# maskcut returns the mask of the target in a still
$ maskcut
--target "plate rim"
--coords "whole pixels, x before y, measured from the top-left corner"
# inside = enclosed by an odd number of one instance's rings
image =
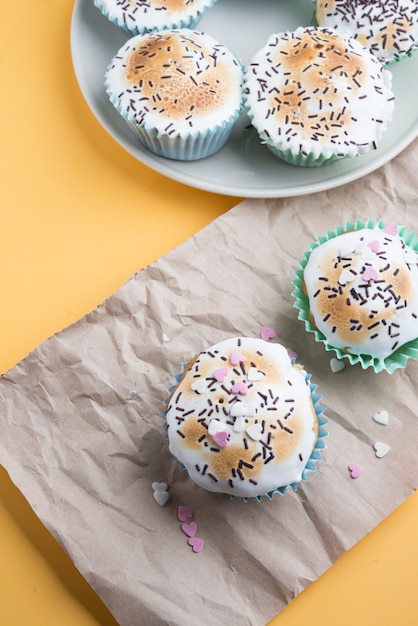
[[[406,129],[400,140],[382,152],[375,158],[357,168],[317,181],[304,184],[266,188],[223,183],[218,184],[186,172],[179,171],[171,166],[171,161],[150,152],[143,146],[127,141],[124,136],[119,134],[112,125],[100,111],[96,103],[84,87],[81,76],[82,72],[78,57],[79,56],[77,32],[80,11],[83,4],[94,0],[75,0],[71,17],[70,36],[70,47],[72,63],[75,76],[82,95],[89,108],[99,123],[118,145],[138,161],[155,171],[170,179],[190,187],[217,194],[242,198],[283,198],[306,195],[339,187],[363,177],[378,169],[398,155],[418,137],[418,111],[416,117]],[[187,167],[187,163],[183,162],[179,165]],[[322,172],[328,166],[322,166]]]

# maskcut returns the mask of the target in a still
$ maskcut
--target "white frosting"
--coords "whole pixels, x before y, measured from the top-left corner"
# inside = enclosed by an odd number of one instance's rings
[[[383,230],[377,226],[349,232],[328,240],[312,250],[304,271],[304,281],[309,298],[310,310],[316,326],[324,335],[331,346],[344,349],[351,353],[369,355],[383,359],[407,342],[418,338],[418,253],[404,243],[398,235],[391,233],[393,227]]]
[[[242,105],[242,66],[236,57],[224,46],[207,34],[186,29],[178,29],[133,37],[123,45],[112,61],[106,73],[106,90],[115,107],[132,123],[157,130],[160,135],[194,134],[215,128],[236,115]]]
[[[340,32],[346,32],[361,42],[365,46],[383,63],[393,61],[411,53],[418,45],[418,5],[416,0],[375,0],[371,2],[364,2],[364,0],[317,0],[316,7],[316,21],[318,25],[336,29]]]
[[[170,452],[186,467],[191,478],[206,490],[227,493],[241,497],[254,497],[263,495],[281,487],[300,481],[317,439],[318,423],[311,397],[310,384],[305,372],[299,366],[293,365],[286,349],[280,345],[253,338],[233,338],[221,342],[203,351],[189,367],[168,401],[166,414]]]
[[[112,21],[116,22],[125,29],[135,34],[155,30],[185,26],[189,25],[190,20],[196,21],[205,10],[214,4],[214,0],[94,0],[95,5]]]
[[[391,88],[392,76],[372,55],[355,40],[343,34],[338,35],[330,29],[309,27],[300,27],[294,31],[272,35],[265,46],[256,53],[247,69],[245,95],[250,118],[264,143],[282,150],[290,149],[293,154],[298,153],[340,157],[355,156],[376,148],[392,117],[394,106],[394,96]]]

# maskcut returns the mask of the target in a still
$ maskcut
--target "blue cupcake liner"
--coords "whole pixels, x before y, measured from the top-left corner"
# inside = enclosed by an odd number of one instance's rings
[[[139,35],[170,29],[191,28],[195,28],[205,13],[215,4],[216,0],[213,0],[205,6],[195,15],[176,21],[167,22],[164,26],[158,26],[150,27],[142,26],[138,23],[134,21],[127,21],[114,15],[106,8],[101,0],[93,0],[94,4],[100,11],[111,23],[120,28],[129,35]]]
[[[126,113],[119,105],[117,97],[109,91],[107,91],[110,101],[143,145],[153,153],[166,158],[184,161],[198,160],[209,156],[220,150],[226,143],[241,112],[242,108],[236,111],[229,119],[205,132],[199,131],[195,133],[170,135],[160,133],[157,129],[136,122],[134,117]]]
[[[322,459],[322,453],[327,447],[324,439],[329,435],[325,427],[329,420],[325,416],[326,407],[322,403],[322,396],[317,393],[317,385],[310,381],[312,375],[305,373],[305,379],[309,381],[311,396],[318,423],[318,433],[317,440],[305,467],[302,472],[301,480],[278,488],[264,494],[253,497],[240,497],[219,492],[219,495],[229,495],[231,500],[241,500],[245,502],[252,500],[260,502],[263,497],[271,501],[275,494],[284,495],[289,488],[296,492],[300,484],[307,481],[310,473],[316,471],[316,463]],[[174,376],[174,383],[168,390],[168,398],[178,385],[182,377],[187,364],[184,364],[180,373]],[[177,462],[181,471],[187,471],[187,468],[173,455],[173,461]],[[168,440],[167,428],[168,424],[164,421],[163,428],[166,430],[164,438]],[[161,414],[166,417],[166,410]],[[296,359],[292,359],[293,365]]]

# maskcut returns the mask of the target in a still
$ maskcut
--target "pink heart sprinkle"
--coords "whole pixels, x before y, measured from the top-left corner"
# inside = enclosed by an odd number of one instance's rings
[[[188,544],[192,547],[193,551],[193,552],[198,553],[203,549],[204,544],[204,540],[199,538],[191,538],[188,540]]]
[[[231,392],[234,394],[246,395],[248,392],[248,388],[246,385],[243,381],[237,381],[232,387]]]
[[[365,270],[362,275],[363,280],[368,281],[375,281],[379,278],[377,271],[372,267],[368,266]]]
[[[177,512],[177,516],[179,521],[184,522],[193,517],[193,513],[191,509],[188,508],[183,506],[179,506]]]
[[[224,431],[221,431],[214,434],[213,437],[214,440],[217,445],[222,448],[226,447],[228,444],[229,437],[228,432]]]
[[[379,241],[375,240],[373,240],[367,244],[369,248],[370,248],[372,252],[377,253],[379,249],[380,245]]]
[[[189,523],[184,523],[181,525],[181,529],[187,536],[191,538],[194,537],[197,531],[197,525],[194,521]]]
[[[228,373],[228,372],[227,368],[217,368],[213,373],[214,378],[219,382],[223,382],[225,379]]]
[[[288,354],[291,359],[296,359],[298,358],[298,354],[290,348],[288,348],[287,351]]]
[[[395,235],[397,235],[398,231],[396,224],[394,222],[390,222],[385,226],[384,231],[386,234]]]
[[[239,352],[232,352],[230,358],[231,364],[234,366],[239,365],[239,363],[244,362],[247,360],[246,356]]]
[[[260,331],[260,335],[261,339],[267,341],[275,337],[275,333],[276,334],[274,330],[268,327],[262,327]]]
[[[353,463],[353,464],[348,465],[348,467],[350,474],[351,478],[355,479],[359,477],[363,472],[364,471],[364,467],[358,464]]]

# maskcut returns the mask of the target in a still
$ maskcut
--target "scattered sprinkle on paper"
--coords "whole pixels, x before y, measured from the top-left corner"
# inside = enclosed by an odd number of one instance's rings
[[[276,337],[282,337],[282,333],[275,330],[269,327],[265,326],[262,326],[260,330],[260,338],[266,341],[268,341]]]
[[[155,500],[160,506],[164,506],[167,502],[169,498],[168,487],[167,483],[161,482],[153,482],[152,485],[153,492],[153,496]]]
[[[163,333],[161,338],[162,342],[162,343],[166,343],[170,341],[169,337],[164,333]]]
[[[132,399],[137,395],[137,391],[134,389],[132,389],[128,392],[127,397],[127,401],[131,400]]]
[[[260,333],[260,338],[263,340],[267,341],[275,337],[277,333],[271,328],[265,326],[261,328]]]
[[[387,454],[390,450],[390,446],[389,445],[382,442],[376,442],[374,445],[375,453],[377,458],[382,458],[387,455]]]
[[[164,506],[167,502],[169,498],[169,493],[166,491],[153,491],[153,496],[155,500],[160,506]]]
[[[297,359],[298,357],[298,353],[294,351],[290,348],[287,348],[287,350],[288,354],[291,359]]]
[[[193,517],[193,512],[190,508],[183,506],[179,505],[177,511],[177,515],[178,519],[180,522],[184,522]]]
[[[338,359],[334,357],[330,361],[330,366],[331,370],[333,373],[337,373],[345,369],[345,363],[341,360]]]
[[[359,464],[355,463],[353,463],[348,465],[348,469],[350,473],[351,478],[353,479],[357,479],[363,473],[364,469],[364,467]]]
[[[157,482],[153,482],[152,484],[152,488],[154,492],[159,491],[168,491],[168,487],[167,483],[163,482],[161,483]]]
[[[200,538],[193,537],[188,540],[188,544],[192,547],[194,553],[200,553],[203,548],[204,544],[204,540]]]
[[[196,535],[197,529],[197,525],[196,523],[192,521],[193,522],[185,522],[181,524],[181,529],[185,535],[186,534],[189,537],[193,537]]]
[[[188,538],[187,543],[192,549],[195,554],[201,552],[204,546],[204,541],[202,538],[196,537],[197,530],[197,526],[196,522],[192,521],[188,522],[188,520],[192,519],[194,514],[190,508],[180,505],[177,509],[177,518],[181,523],[180,527],[182,531]]]
[[[382,410],[374,415],[373,416],[373,420],[377,423],[381,425],[387,425],[389,420],[389,416],[386,410]]]

